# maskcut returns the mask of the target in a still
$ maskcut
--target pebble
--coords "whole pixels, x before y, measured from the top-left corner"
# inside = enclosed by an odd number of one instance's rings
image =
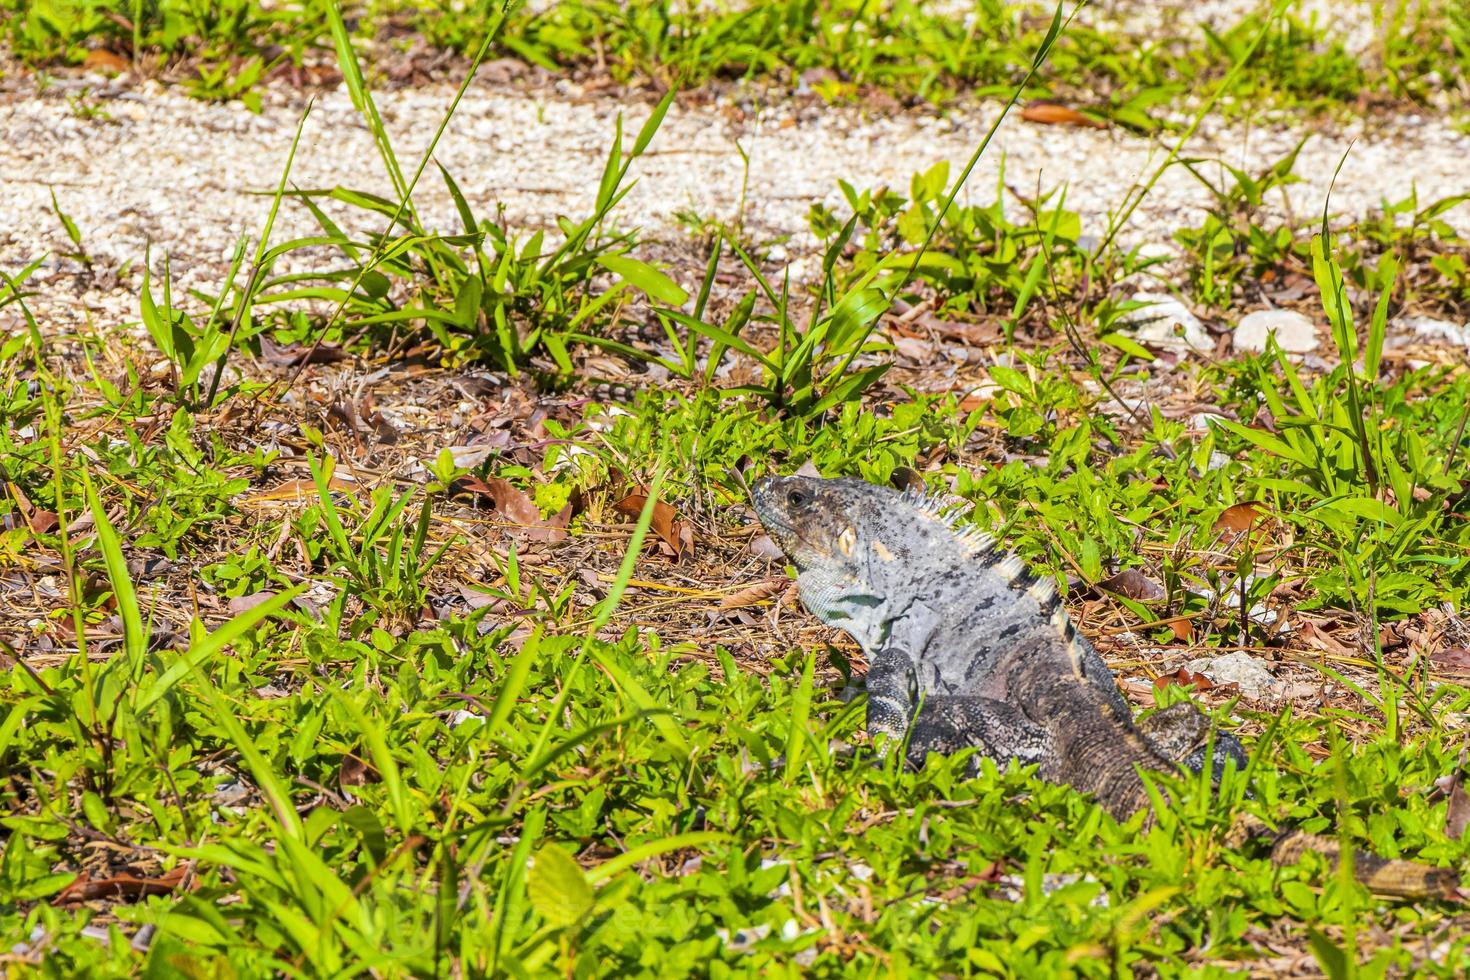
[[[1150,304],[1129,314],[1125,322],[1136,325],[1134,330],[1135,338],[1142,343],[1183,352],[1209,353],[1214,350],[1214,342],[1200,320],[1181,302],[1168,294],[1144,292],[1134,295],[1131,300]]]
[[[1279,682],[1259,660],[1241,650],[1214,657],[1193,659],[1183,666],[1192,673],[1202,673],[1217,685],[1236,684],[1243,695],[1252,699],[1263,698],[1275,691]]]
[[[1286,352],[1302,354],[1314,352],[1320,343],[1313,320],[1298,312],[1282,309],[1272,309],[1249,313],[1240,320],[1232,335],[1232,347],[1237,352],[1262,352],[1266,349],[1268,337],[1274,334],[1278,345]]]
[[[1470,324],[1461,324],[1451,321],[1427,316],[1412,315],[1396,318],[1390,325],[1391,332],[1397,335],[1407,334],[1419,341],[1440,342],[1470,348]]]

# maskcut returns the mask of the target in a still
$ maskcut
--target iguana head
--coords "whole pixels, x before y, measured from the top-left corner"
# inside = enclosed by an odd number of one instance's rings
[[[928,494],[897,490],[857,479],[794,476],[765,478],[756,484],[751,494],[756,513],[769,534],[801,573],[818,566],[839,567],[856,577],[897,565],[916,573],[950,565],[989,551],[994,544],[989,536],[970,528],[956,527],[951,506],[955,501]]]
[[[988,539],[956,531],[935,498],[896,490],[855,479],[829,479],[793,476],[768,478],[755,485],[752,496],[754,508],[766,530],[798,570],[798,589],[807,608],[822,621],[848,631],[870,654],[885,643],[896,623],[907,620],[899,629],[926,630],[933,624],[920,623],[937,583],[953,575],[978,551],[989,547]]]
[[[756,513],[769,534],[801,573],[818,568],[842,569],[853,579],[867,566],[866,547],[871,545],[869,530],[876,530],[886,522],[883,505],[898,495],[892,491],[858,480],[794,476],[766,478],[754,486],[752,497]]]

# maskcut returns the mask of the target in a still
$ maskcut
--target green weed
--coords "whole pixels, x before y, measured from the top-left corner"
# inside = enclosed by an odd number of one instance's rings
[[[946,101],[962,91],[1004,95],[1045,35],[1050,8],[1043,4],[980,0],[961,18],[912,0],[685,4],[567,0],[542,7],[511,4],[509,23],[491,51],[557,72],[594,70],[622,81],[648,80],[667,90],[738,80],[790,89],[804,86],[829,101],[856,99],[863,91],[884,91],[906,100]],[[1079,4],[1083,15],[1058,46],[1049,70],[1038,75],[1025,94],[1064,99],[1123,125],[1150,132],[1200,81],[1223,76],[1269,23],[1267,38],[1234,82],[1223,109],[1247,114],[1269,104],[1311,112],[1336,112],[1348,104],[1440,100],[1458,91],[1470,73],[1470,23],[1458,4],[1426,1],[1375,6],[1373,13],[1378,44],[1366,59],[1353,56],[1324,28],[1292,8],[1279,17],[1254,10],[1219,30],[1150,19],[1143,30],[1108,22],[1105,8]],[[179,0],[143,4],[128,0],[47,0],[37,3],[3,0],[11,50],[30,63],[81,63],[95,46],[120,54],[143,71],[168,73],[179,62],[187,89],[203,99],[240,98],[255,108],[259,81],[276,63],[301,65],[309,52],[339,46],[342,40],[313,4],[266,4],[253,0],[206,5]],[[447,5],[434,0],[402,0],[355,9],[350,33],[390,41],[411,31],[433,46],[471,55],[481,44],[485,25],[507,10],[502,0]]]

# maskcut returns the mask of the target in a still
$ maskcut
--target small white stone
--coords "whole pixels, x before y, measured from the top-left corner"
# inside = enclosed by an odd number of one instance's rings
[[[1136,325],[1134,331],[1136,339],[1145,344],[1186,352],[1208,353],[1213,351],[1215,344],[1199,319],[1178,300],[1166,294],[1144,292],[1133,295],[1133,301],[1150,304],[1128,314],[1125,322]]]
[[[1273,692],[1278,683],[1273,675],[1257,659],[1241,650],[1215,657],[1191,660],[1183,666],[1192,673],[1202,673],[1217,685],[1236,684],[1242,694],[1251,699],[1261,698]]]
[[[1179,255],[1179,249],[1170,243],[1158,241],[1152,241],[1141,244],[1137,249],[1138,258],[1147,259],[1157,258],[1172,259]]]
[[[1312,320],[1299,312],[1281,309],[1254,311],[1241,319],[1232,335],[1232,346],[1235,351],[1263,352],[1266,348],[1268,337],[1274,334],[1281,349],[1290,353],[1310,353],[1318,348],[1317,332]]]
[[[807,283],[816,281],[821,271],[820,256],[799,256],[788,263],[788,271],[792,283]]]
[[[1470,347],[1470,324],[1461,324],[1442,319],[1418,315],[1398,317],[1391,325],[1396,333],[1410,334],[1417,340],[1446,342],[1453,345]]]
[[[1001,386],[991,381],[980,383],[964,392],[961,400],[973,399],[979,401],[991,401],[1004,390]]]
[[[1218,413],[1212,412],[1199,412],[1190,416],[1186,423],[1186,429],[1192,433],[1204,434],[1211,431],[1211,423],[1215,421],[1226,421],[1226,417]]]

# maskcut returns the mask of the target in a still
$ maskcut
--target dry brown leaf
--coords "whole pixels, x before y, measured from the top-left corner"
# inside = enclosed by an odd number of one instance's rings
[[[305,363],[311,364],[334,363],[347,359],[349,355],[339,348],[325,344],[304,345],[294,344],[284,346],[276,344],[269,337],[261,337],[260,341],[263,359],[272,365],[284,368],[293,368]]]
[[[776,597],[784,593],[791,580],[782,575],[764,580],[723,598],[717,607],[721,610],[729,610],[758,604]]]
[[[471,609],[478,609],[499,604],[499,608],[504,608],[508,605],[503,598],[493,596],[461,583],[458,588],[459,595]]]
[[[1430,654],[1430,660],[1433,666],[1442,671],[1455,674],[1470,673],[1470,648],[1459,646],[1445,648]]]
[[[153,895],[164,895],[172,893],[183,881],[190,867],[186,864],[181,864],[156,878],[140,877],[125,873],[100,879],[93,879],[84,872],[51,899],[53,905],[58,905],[104,899],[135,899]]]
[[[343,758],[339,773],[339,785],[344,788],[360,786],[381,781],[381,777],[376,770],[356,755],[348,753]]]
[[[1272,522],[1273,518],[1261,505],[1251,502],[1244,502],[1229,506],[1221,513],[1214,526],[1216,530],[1225,531],[1245,532],[1253,528],[1262,528]]]
[[[809,459],[797,469],[793,475],[797,476],[813,478],[821,478],[822,475],[813,462]]]
[[[229,614],[235,616],[262,604],[275,596],[276,592],[269,590],[263,590],[252,594],[233,597],[227,601],[226,607]]]
[[[914,319],[914,325],[933,332],[943,338],[958,341],[970,347],[981,347],[998,343],[1004,339],[1003,329],[997,321],[975,322],[954,321],[943,319],[931,313],[926,313]]]
[[[1444,787],[1448,800],[1445,828],[1445,836],[1452,840],[1460,840],[1470,825],[1470,794],[1466,794],[1464,774],[1465,753],[1462,752],[1456,771],[1450,776],[1436,781],[1436,785],[1447,782],[1448,786]]]
[[[548,523],[556,527],[563,528],[568,527],[572,519],[584,511],[586,502],[585,498],[581,490],[574,487],[567,502],[563,507]]]
[[[1332,635],[1310,620],[1302,619],[1301,624],[1300,636],[1310,647],[1338,657],[1349,658],[1358,656],[1358,652],[1339,641]]]
[[[1055,102],[1039,101],[1028,104],[1022,111],[1022,118],[1027,121],[1043,124],[1060,124],[1102,129],[1108,128],[1106,123],[1090,118],[1075,110]]]
[[[993,400],[990,396],[992,391],[987,387],[981,387],[966,395],[958,402],[957,407],[959,411],[967,413],[972,412],[983,407]]]
[[[926,339],[913,336],[898,336],[893,338],[892,343],[894,349],[902,358],[921,364],[926,363],[934,357],[935,352],[934,345]]]
[[[926,492],[926,486],[922,476],[912,468],[905,466],[897,466],[890,475],[890,482],[894,488],[903,491],[910,490],[921,493]]]
[[[534,541],[557,543],[566,539],[567,535],[565,528],[576,509],[576,503],[570,502],[551,520],[544,519],[534,501],[524,492],[503,478],[491,477],[483,479],[476,477],[465,477],[455,482],[455,489],[484,495],[490,499],[497,513],[514,527],[514,532]]]
[[[126,59],[110,51],[103,49],[93,49],[86,54],[83,63],[83,67],[89,70],[120,74],[128,71],[131,66]]]
[[[1204,673],[1194,673],[1182,667],[1172,674],[1161,675],[1153,680],[1154,687],[1161,689],[1165,687],[1175,685],[1188,687],[1197,691],[1206,691],[1217,687]]]
[[[1168,620],[1167,625],[1174,635],[1176,641],[1183,643],[1190,642],[1193,637],[1193,620],[1185,617]]]
[[[1404,645],[1406,640],[1392,622],[1380,625],[1378,640],[1380,647],[1385,650],[1395,649]]]
[[[1139,602],[1155,602],[1163,600],[1168,596],[1163,587],[1136,569],[1124,569],[1098,584],[1098,588]]]
[[[314,479],[292,479],[284,482],[272,488],[243,498],[240,503],[249,505],[281,501],[304,502],[317,500],[317,487]],[[359,485],[350,479],[334,474],[329,479],[328,487],[333,491],[350,492],[358,489]]]
[[[748,549],[752,555],[772,561],[783,560],[785,556],[780,547],[767,534],[761,534],[751,540]]]
[[[1134,703],[1143,708],[1152,708],[1157,704],[1154,686],[1144,682],[1121,679],[1116,682],[1120,690]]]
[[[1243,547],[1258,547],[1277,525],[1276,519],[1260,503],[1242,502],[1226,508],[1214,524],[1214,528],[1221,536],[1221,545],[1228,550]]]
[[[45,534],[59,526],[59,516],[53,511],[41,509],[35,506],[21,488],[13,483],[7,483],[8,488],[28,529],[35,535]]]
[[[665,501],[656,500],[653,506],[651,526],[658,538],[670,549],[673,558],[677,561],[686,553],[692,554],[692,529],[685,521],[679,520],[675,509]],[[636,520],[640,517],[648,498],[646,487],[640,487],[612,505],[615,511]]]

